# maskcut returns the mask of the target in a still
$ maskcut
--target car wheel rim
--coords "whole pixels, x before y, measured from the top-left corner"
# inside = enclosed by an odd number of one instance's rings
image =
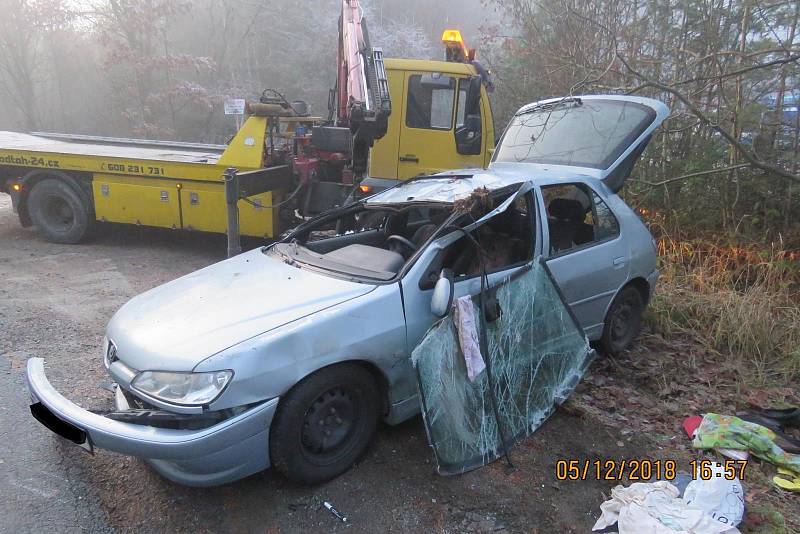
[[[310,456],[322,459],[338,453],[349,443],[355,430],[358,416],[358,394],[346,388],[339,387],[328,390],[316,399],[306,413],[303,426],[302,441],[304,452]]]
[[[68,203],[63,198],[56,196],[47,197],[44,207],[44,213],[47,220],[52,226],[61,231],[67,231],[72,227],[75,218],[73,210]]]
[[[611,340],[617,346],[626,344],[631,334],[632,328],[632,323],[635,312],[635,306],[630,297],[620,303],[612,317],[611,326]]]

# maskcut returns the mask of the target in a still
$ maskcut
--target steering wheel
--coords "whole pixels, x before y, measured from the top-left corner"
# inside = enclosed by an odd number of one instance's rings
[[[387,243],[391,241],[396,241],[401,244],[408,248],[412,253],[418,251],[418,246],[408,239],[402,236],[398,235],[391,235],[386,238]]]

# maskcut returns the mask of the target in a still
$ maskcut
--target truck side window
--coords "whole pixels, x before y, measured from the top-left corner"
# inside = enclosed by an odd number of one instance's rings
[[[459,80],[458,98],[456,110],[455,134],[457,153],[464,155],[481,155],[482,142],[481,135],[482,126],[480,113],[467,114],[467,98],[470,80],[465,78]]]
[[[456,129],[462,128],[465,124],[466,106],[466,100],[468,84],[464,79],[459,80],[459,87],[457,104],[456,115]]]
[[[619,233],[619,224],[608,206],[595,192],[579,184],[566,184],[542,187],[542,192],[547,209],[551,254],[558,254],[616,237]]]
[[[453,107],[455,96],[455,78],[437,73],[430,73],[422,75],[413,75],[409,77],[406,113],[406,126],[413,128],[448,130],[452,129]]]

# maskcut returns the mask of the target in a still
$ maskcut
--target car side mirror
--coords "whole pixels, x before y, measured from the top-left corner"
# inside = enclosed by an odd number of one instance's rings
[[[453,271],[450,269],[443,269],[434,287],[431,302],[431,311],[433,315],[439,318],[445,317],[448,313],[452,304],[454,296],[454,282]]]

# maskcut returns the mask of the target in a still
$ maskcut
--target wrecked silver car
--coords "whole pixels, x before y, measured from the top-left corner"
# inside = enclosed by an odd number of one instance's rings
[[[91,451],[95,446],[143,458],[166,477],[189,486],[215,485],[242,478],[272,466],[293,480],[309,484],[329,479],[348,469],[366,450],[381,419],[393,425],[420,413],[420,391],[427,400],[426,425],[443,472],[461,472],[499,456],[512,438],[533,431],[580,378],[590,355],[588,339],[612,354],[625,349],[636,335],[641,315],[657,280],[655,244],[646,227],[616,194],[656,128],[667,117],[666,105],[642,97],[591,96],[538,102],[522,108],[507,127],[489,170],[463,170],[412,180],[304,223],[277,243],[233,257],[143,293],[125,304],[110,321],[103,350],[105,366],[117,385],[115,412],[94,414],[65,399],[48,383],[40,357],[27,362],[33,415],[49,429]],[[464,431],[459,442],[445,443],[439,438],[452,430],[430,419],[441,411],[441,385],[430,377],[445,376],[435,356],[437,347],[453,347],[452,302],[464,296],[482,296],[495,304],[484,358],[495,363],[495,383],[514,381],[514,405],[499,405],[493,425],[469,415],[478,432]],[[551,352],[561,354],[560,364],[543,364]],[[525,415],[509,417],[509,406]],[[475,387],[486,394],[479,377]],[[468,443],[480,434],[481,443]]]

